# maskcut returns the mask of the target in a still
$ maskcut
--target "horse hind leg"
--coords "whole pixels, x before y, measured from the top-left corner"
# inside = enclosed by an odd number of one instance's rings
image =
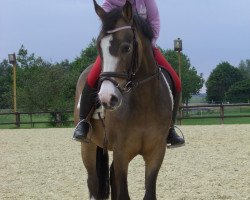
[[[113,161],[110,167],[110,178],[111,192],[111,200],[115,200],[117,197],[115,183],[115,177],[114,168]]]
[[[108,199],[109,197],[109,190],[110,192],[109,183],[109,161],[108,152],[104,152],[102,148],[98,147],[97,146],[96,159],[96,169],[98,180],[98,198],[103,199]]]
[[[107,155],[102,155],[101,148],[97,147],[95,144],[91,143],[82,143],[81,146],[82,159],[85,167],[87,170],[88,175],[87,182],[89,191],[90,199],[92,200],[96,200],[100,199],[101,200],[108,199],[109,195],[109,186],[108,181],[109,183],[108,172],[105,171],[110,169],[108,169],[107,165],[108,167],[108,160]],[[102,173],[104,174],[99,173],[101,168],[102,168]]]

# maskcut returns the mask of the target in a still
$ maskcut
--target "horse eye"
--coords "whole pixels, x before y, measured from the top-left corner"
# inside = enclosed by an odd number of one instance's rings
[[[129,45],[123,45],[122,48],[122,53],[129,53],[131,50],[131,46]]]

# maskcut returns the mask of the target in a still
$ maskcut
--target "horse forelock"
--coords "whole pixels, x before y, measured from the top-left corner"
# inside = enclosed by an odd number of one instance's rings
[[[105,15],[102,21],[102,31],[100,31],[104,34],[111,30],[115,29],[117,25],[118,21],[123,19],[122,10],[122,8],[115,8]],[[133,26],[139,31],[148,39],[151,41],[153,40],[154,34],[153,30],[151,26],[146,20],[141,17],[136,13],[134,13],[133,18]]]

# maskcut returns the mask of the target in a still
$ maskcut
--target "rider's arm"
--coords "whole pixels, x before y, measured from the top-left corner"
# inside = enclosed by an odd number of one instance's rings
[[[125,4],[126,0],[105,0],[105,1],[102,6],[102,8],[106,11],[104,12],[108,12],[117,7],[121,7]]]
[[[160,18],[158,8],[155,0],[144,0],[147,11],[147,19],[150,24],[152,28],[154,33],[154,37],[152,42],[154,47],[157,39],[158,39],[160,30]]]

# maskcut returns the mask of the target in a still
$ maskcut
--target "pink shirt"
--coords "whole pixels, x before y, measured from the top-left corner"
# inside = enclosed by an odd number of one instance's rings
[[[156,4],[155,0],[129,0],[129,1],[135,9],[136,9],[138,14],[149,22],[152,28],[154,33],[154,37],[152,43],[154,47],[157,39],[158,39],[160,30],[160,20],[158,8]],[[123,7],[126,2],[126,0],[105,0],[105,1],[102,7],[107,12],[108,12],[117,7]]]

